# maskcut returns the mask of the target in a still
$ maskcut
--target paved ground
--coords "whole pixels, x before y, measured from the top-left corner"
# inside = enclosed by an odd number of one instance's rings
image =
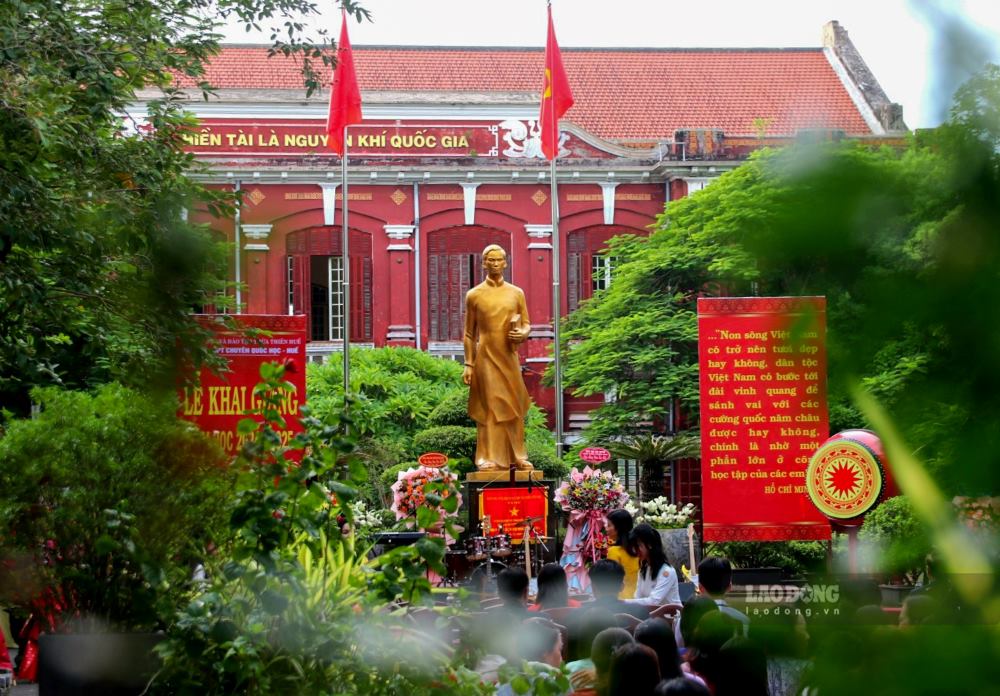
[[[37,684],[24,684],[14,686],[11,691],[9,696],[38,696],[38,688]],[[12,648],[9,652],[12,660],[16,661],[17,652],[16,648]]]

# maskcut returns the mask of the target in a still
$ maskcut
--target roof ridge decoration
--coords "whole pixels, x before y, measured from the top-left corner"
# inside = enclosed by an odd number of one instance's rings
[[[881,129],[887,132],[899,132],[908,130],[903,118],[903,109],[901,105],[890,101],[883,89],[849,37],[848,32],[834,19],[823,26],[823,45],[828,57],[834,56],[842,71],[834,63],[834,68],[843,80],[845,76],[850,80],[850,84],[844,83],[850,93],[852,85],[859,92],[865,104],[871,111]],[[856,95],[852,93],[852,97],[857,101]]]

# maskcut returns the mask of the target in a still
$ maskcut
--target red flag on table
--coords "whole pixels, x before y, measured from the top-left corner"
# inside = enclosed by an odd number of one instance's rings
[[[353,60],[353,56],[348,35],[346,12],[342,10],[342,27],[337,52],[337,62],[331,87],[327,125],[328,143],[331,149],[342,157],[344,153],[344,130],[346,126],[362,122],[361,97]]]
[[[539,122],[541,133],[541,147],[546,158],[550,160],[557,158],[559,133],[558,123],[560,118],[574,103],[566,74],[562,63],[560,51],[555,34],[550,6],[548,12],[548,30],[545,57],[545,78],[543,87]]]

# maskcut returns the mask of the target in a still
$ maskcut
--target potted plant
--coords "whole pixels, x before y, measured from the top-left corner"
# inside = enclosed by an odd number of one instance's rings
[[[871,546],[872,569],[886,581],[880,585],[884,605],[898,607],[913,588],[924,569],[925,560],[931,549],[930,539],[924,526],[915,516],[910,502],[903,496],[897,496],[886,500],[866,514],[864,522],[859,532],[859,540]]]
[[[694,574],[696,570],[698,544],[696,534],[693,529],[687,529],[694,522],[695,505],[688,503],[680,506],[662,495],[651,500],[639,503],[639,507],[625,507],[632,513],[636,523],[644,522],[656,528],[660,533],[668,562],[680,573],[682,567],[696,565],[689,568],[689,573]]]
[[[6,556],[18,558],[16,584],[0,580],[0,601],[24,606],[44,621],[40,628],[49,635],[39,642],[40,689],[44,695],[70,688],[76,693],[89,693],[86,678],[91,675],[104,681],[96,688],[107,694],[115,691],[115,667],[123,668],[126,682],[144,678],[140,664],[149,658],[155,638],[134,636],[159,630],[162,617],[173,614],[190,583],[193,568],[214,536],[223,528],[230,478],[217,445],[190,424],[177,419],[175,399],[149,397],[114,383],[90,393],[49,388],[34,391],[33,398],[42,408],[35,418],[10,422],[0,444],[0,491],[0,538]],[[99,638],[95,635],[130,633],[130,638]],[[127,646],[138,646],[139,655],[129,655]],[[113,650],[115,665],[103,658]]]

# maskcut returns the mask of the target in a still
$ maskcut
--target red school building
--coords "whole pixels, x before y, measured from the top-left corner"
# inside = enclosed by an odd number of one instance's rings
[[[553,394],[539,385],[552,342],[552,227],[548,162],[541,155],[536,121],[543,64],[542,48],[353,47],[363,101],[365,124],[352,128],[349,152],[350,340],[354,345],[414,347],[461,360],[464,293],[481,279],[480,251],[491,242],[507,250],[509,280],[525,290],[533,332],[522,350],[526,382],[537,404],[552,411]],[[667,201],[694,193],[742,162],[753,149],[805,138],[897,139],[905,129],[899,105],[890,102],[841,27],[834,21],[824,26],[822,47],[794,49],[563,49],[562,55],[576,103],[562,121],[558,182],[563,316],[612,280],[613,260],[601,252],[607,239],[622,233],[646,234]],[[192,219],[205,220],[236,248],[229,278],[242,284],[237,301],[245,313],[306,314],[310,359],[321,360],[341,350],[341,162],[325,148],[326,92],[307,99],[295,61],[268,57],[264,46],[227,46],[208,64],[206,78],[218,91],[207,103],[192,96],[190,108],[202,121],[188,145],[203,167],[194,175],[213,186],[242,190],[244,200],[234,219],[216,219],[192,210]],[[563,429],[571,435],[585,423],[596,400],[566,397]],[[682,478],[697,484],[697,470]]]

